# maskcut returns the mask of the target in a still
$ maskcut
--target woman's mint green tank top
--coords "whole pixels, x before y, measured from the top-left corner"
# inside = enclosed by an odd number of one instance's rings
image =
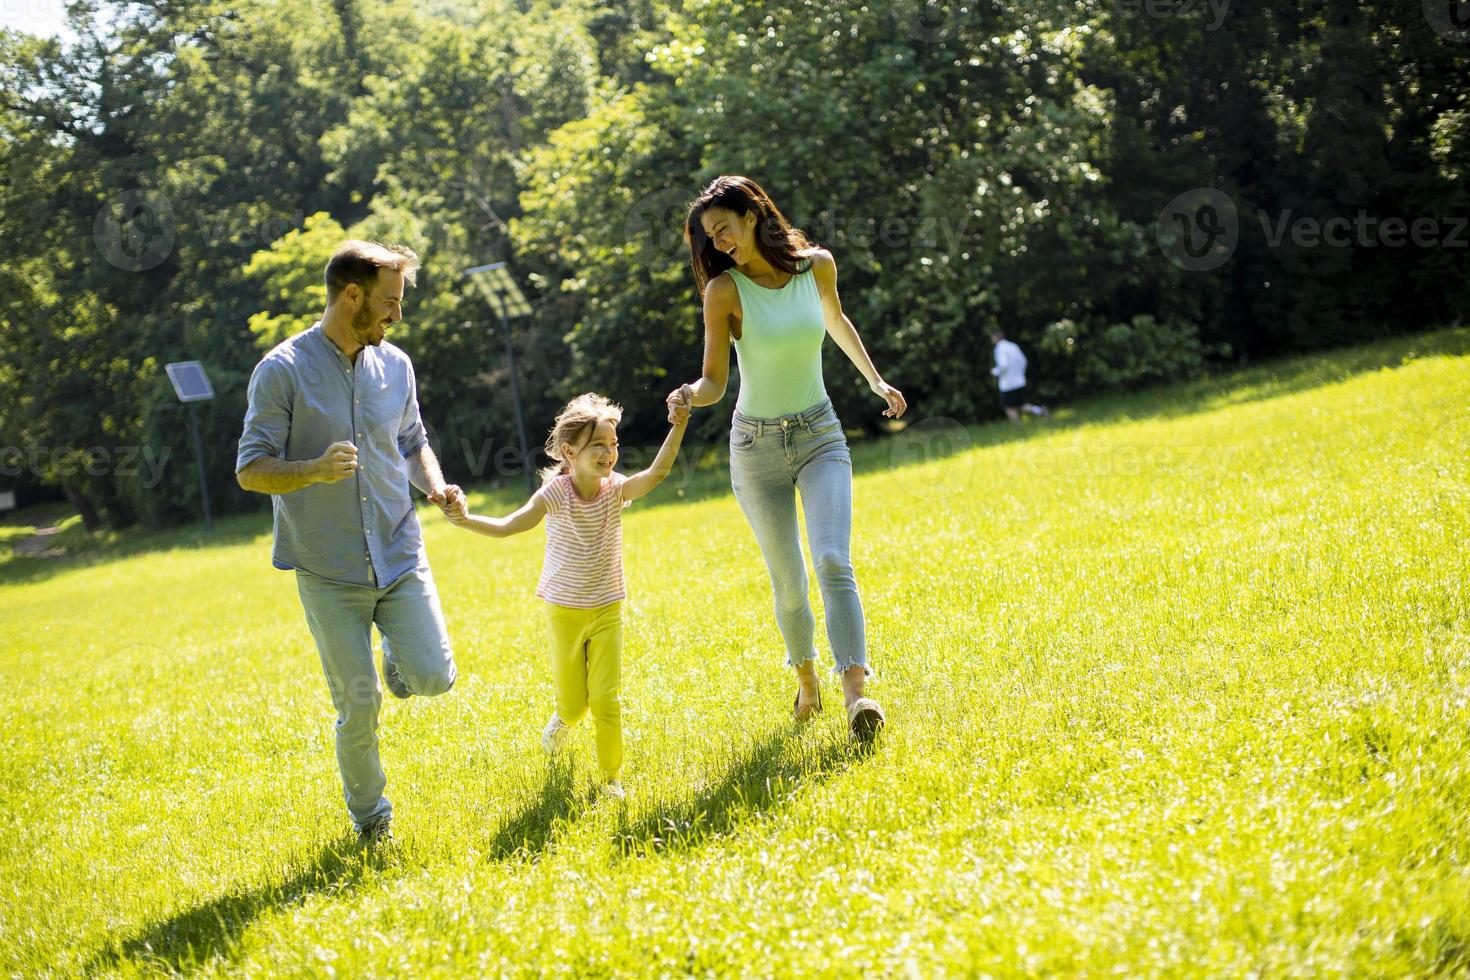
[[[741,303],[741,336],[735,343],[740,373],[740,387],[735,409],[746,417],[767,419],[798,413],[815,405],[827,398],[822,373],[821,347],[825,336],[825,315],[809,259],[805,270],[791,276],[785,285],[775,289],[759,286],[735,268],[728,269],[736,285]]]

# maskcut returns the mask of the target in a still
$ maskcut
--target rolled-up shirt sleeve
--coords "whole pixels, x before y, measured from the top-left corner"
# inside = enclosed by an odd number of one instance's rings
[[[270,357],[261,361],[253,372],[248,386],[246,415],[237,453],[236,468],[237,474],[255,460],[263,457],[284,458],[291,425],[292,381],[288,370]]]
[[[408,368],[407,383],[408,392],[398,436],[398,445],[401,455],[406,458],[415,453],[427,442],[426,430],[421,418],[417,394],[415,375],[411,366]]]

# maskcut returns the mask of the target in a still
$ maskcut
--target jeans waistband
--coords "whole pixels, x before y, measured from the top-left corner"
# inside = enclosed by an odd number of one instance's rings
[[[768,428],[775,429],[798,427],[810,427],[811,422],[834,411],[829,397],[801,412],[772,418],[755,418],[744,415],[737,410],[733,414],[734,422],[753,427],[758,435]]]

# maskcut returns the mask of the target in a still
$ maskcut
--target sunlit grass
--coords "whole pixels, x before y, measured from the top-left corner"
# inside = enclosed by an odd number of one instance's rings
[[[0,968],[7,972],[184,970],[315,973],[950,973],[1432,973],[1470,970],[1470,559],[1470,331],[1458,330],[1263,368],[1170,390],[1086,404],[1045,426],[964,428],[921,416],[906,434],[857,446],[855,557],[889,730],[870,756],[849,751],[832,682],[820,722],[796,733],[763,563],[731,497],[667,485],[626,513],[625,703],[630,801],[620,808],[594,795],[591,734],[579,733],[569,766],[548,766],[536,741],[551,704],[537,599],[540,533],[498,542],[459,532],[425,511],[427,541],[462,673],[448,697],[384,703],[382,737],[400,844],[382,856],[352,847],[332,757],[329,701],[290,575],[269,568],[267,523],[257,516],[226,520],[212,545],[175,531],[156,554],[114,542],[84,561],[11,560],[0,565],[0,800]]]

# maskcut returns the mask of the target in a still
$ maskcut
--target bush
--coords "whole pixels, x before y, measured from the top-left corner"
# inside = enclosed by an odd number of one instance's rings
[[[1228,356],[1228,348],[1213,350],[1201,342],[1197,326],[1187,323],[1162,323],[1145,314],[1136,316],[1126,323],[1117,323],[1099,328],[1065,319],[1049,324],[1042,337],[1039,347],[1054,358],[1059,372],[1070,375],[1071,383],[1066,386],[1077,395],[1088,391],[1140,387],[1162,382],[1191,378],[1201,373],[1207,358],[1213,354]]]

